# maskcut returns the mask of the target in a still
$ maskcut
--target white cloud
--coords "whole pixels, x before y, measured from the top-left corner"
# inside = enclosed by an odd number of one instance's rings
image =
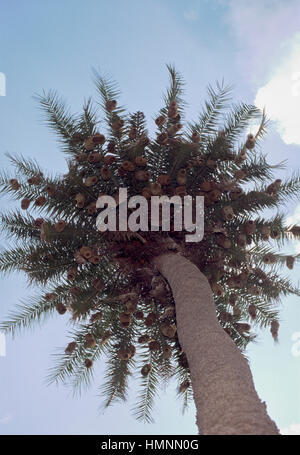
[[[184,18],[189,21],[196,21],[198,18],[198,13],[197,11],[193,9],[189,9],[189,10],[184,11]]]
[[[0,425],[5,425],[9,423],[13,420],[13,415],[10,413],[0,418]]]
[[[295,209],[294,213],[286,218],[285,223],[286,226],[296,225],[300,225],[300,204],[298,204]],[[291,240],[292,246],[293,244],[295,254],[300,254],[300,241],[298,240]]]
[[[238,62],[243,72],[247,78],[256,84],[261,84],[261,82],[282,56],[285,52],[283,44],[299,31],[300,4],[298,0],[262,0],[230,0],[226,18],[232,33],[236,40],[237,46],[237,56]]]
[[[300,224],[300,204],[298,204],[295,209],[294,213],[288,217],[286,219],[286,224],[287,226],[296,224]]]
[[[299,28],[300,4],[298,0],[254,0],[250,2],[246,0],[230,0],[227,15],[227,20],[237,44],[237,58],[241,71],[245,78],[256,87],[256,96],[255,103],[261,108],[266,107],[267,114],[274,122],[279,133],[286,144],[300,144],[300,37]]]
[[[296,254],[300,254],[300,241],[297,240],[293,242],[295,253]]]
[[[291,41],[290,50],[287,56],[277,67],[274,71],[272,76],[266,84],[258,90],[255,100],[255,104],[261,108],[266,107],[266,112],[269,117],[276,122],[276,127],[282,138],[286,144],[296,144],[300,145],[300,57],[300,33],[297,33]]]
[[[284,435],[300,435],[300,423],[296,424],[292,424],[288,427],[281,430],[280,431],[281,434]]]

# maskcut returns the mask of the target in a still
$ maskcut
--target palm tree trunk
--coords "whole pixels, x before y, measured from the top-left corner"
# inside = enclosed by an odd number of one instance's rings
[[[275,424],[268,416],[265,403],[260,400],[255,389],[251,372],[247,361],[229,336],[222,328],[217,320],[214,302],[210,286],[206,278],[195,265],[179,254],[171,253],[154,258],[154,262],[160,272],[167,280],[172,290],[176,306],[177,324],[179,341],[188,359],[191,375],[195,403],[197,411],[197,423],[200,434],[207,435],[211,434],[220,435],[263,435],[280,434]]]

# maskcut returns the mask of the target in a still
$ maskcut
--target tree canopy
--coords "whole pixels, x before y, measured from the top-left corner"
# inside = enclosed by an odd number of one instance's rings
[[[90,99],[83,106],[82,113],[73,115],[56,92],[43,93],[37,100],[44,114],[46,123],[56,133],[68,164],[68,172],[64,175],[53,176],[43,171],[35,161],[21,156],[9,156],[16,173],[12,176],[2,172],[1,190],[20,202],[20,208],[1,215],[3,231],[15,244],[0,254],[0,268],[2,272],[23,271],[36,289],[34,296],[17,307],[1,325],[1,329],[12,334],[54,315],[68,313],[72,324],[69,346],[63,348],[58,360],[49,373],[48,380],[69,383],[77,390],[92,383],[94,363],[103,355],[106,363],[106,373],[101,386],[105,406],[126,398],[130,376],[137,373],[141,387],[134,413],[138,418],[150,421],[155,394],[161,383],[176,378],[184,409],[192,397],[188,362],[179,342],[176,331],[176,312],[171,290],[152,262],[152,258],[172,248],[192,261],[208,277],[215,300],[219,323],[242,351],[255,337],[254,327],[267,327],[276,341],[279,327],[278,303],[282,297],[291,294],[300,295],[300,291],[285,275],[281,268],[292,269],[299,255],[289,256],[280,253],[281,245],[300,234],[300,226],[286,226],[284,216],[279,210],[288,200],[300,194],[300,178],[297,173],[285,181],[276,178],[276,174],[284,165],[271,166],[260,148],[268,126],[266,115],[253,105],[231,102],[231,87],[220,84],[208,87],[208,98],[196,122],[184,121],[183,79],[172,66],[168,66],[170,84],[164,96],[164,105],[155,118],[156,134],[149,136],[143,111],[129,113],[118,104],[119,92],[116,84],[95,73],[94,78],[104,116],[100,122],[97,110]],[[95,225],[97,214],[96,202],[99,194],[117,196],[119,187],[127,187],[129,196],[142,195],[150,201],[151,195],[205,196],[205,233],[200,243],[185,243],[185,231],[155,232],[98,232]],[[253,119],[260,124],[257,133],[249,132]],[[265,216],[265,209],[272,209],[272,215]]]

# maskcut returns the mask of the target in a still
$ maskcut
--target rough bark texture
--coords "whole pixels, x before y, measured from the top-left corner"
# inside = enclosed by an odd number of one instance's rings
[[[197,422],[200,434],[207,435],[264,435],[279,434],[277,427],[267,414],[265,403],[260,400],[255,390],[252,375],[247,361],[234,343],[220,325],[216,316],[215,306],[210,286],[206,278],[194,264],[178,254],[173,253],[162,255],[154,259],[154,263],[162,274],[167,280],[172,290],[176,305],[177,324],[179,340],[183,349],[187,356],[191,373],[195,404],[197,409]]]

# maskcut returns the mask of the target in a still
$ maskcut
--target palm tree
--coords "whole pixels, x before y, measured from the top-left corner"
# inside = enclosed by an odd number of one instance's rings
[[[293,236],[299,236],[300,226],[287,227],[281,214],[262,216],[264,209],[277,208],[300,191],[300,176],[294,175],[284,183],[272,174],[283,165],[271,166],[259,149],[267,124],[265,113],[245,103],[229,105],[230,88],[223,84],[208,88],[208,100],[197,122],[187,122],[183,133],[183,80],[173,67],[169,66],[170,84],[164,99],[164,106],[155,120],[157,132],[150,140],[142,111],[128,114],[118,104],[119,93],[114,82],[104,79],[95,72],[95,81],[105,116],[106,130],[100,127],[91,99],[84,103],[82,114],[72,115],[54,91],[37,97],[48,125],[58,133],[63,151],[68,154],[66,175],[55,177],[45,174],[34,160],[9,156],[18,175],[2,175],[2,189],[21,202],[21,209],[2,215],[3,228],[18,244],[1,253],[0,268],[3,272],[24,271],[32,284],[42,287],[41,292],[27,301],[2,324],[1,329],[11,334],[51,315],[69,313],[73,326],[70,343],[64,347],[58,362],[49,372],[49,381],[66,381],[77,389],[92,382],[94,362],[105,355],[107,368],[102,388],[106,406],[127,396],[129,375],[138,369],[141,380],[141,390],[134,412],[137,418],[151,421],[151,411],[159,382],[175,377],[184,408],[194,399],[197,410],[197,421],[200,434],[278,434],[278,430],[256,393],[248,363],[243,353],[247,345],[255,338],[250,325],[270,328],[273,338],[277,340],[279,325],[276,306],[281,296],[300,292],[288,279],[280,276],[280,267],[285,265],[291,270],[297,256],[286,256],[278,252],[278,247]],[[203,195],[205,203],[205,232],[200,243],[185,243],[185,231],[177,232],[171,222],[170,232],[98,232],[96,228],[98,194],[117,196],[119,187],[127,187],[129,196],[142,195],[149,199],[153,195]],[[248,133],[253,120],[261,123],[256,134]]]

